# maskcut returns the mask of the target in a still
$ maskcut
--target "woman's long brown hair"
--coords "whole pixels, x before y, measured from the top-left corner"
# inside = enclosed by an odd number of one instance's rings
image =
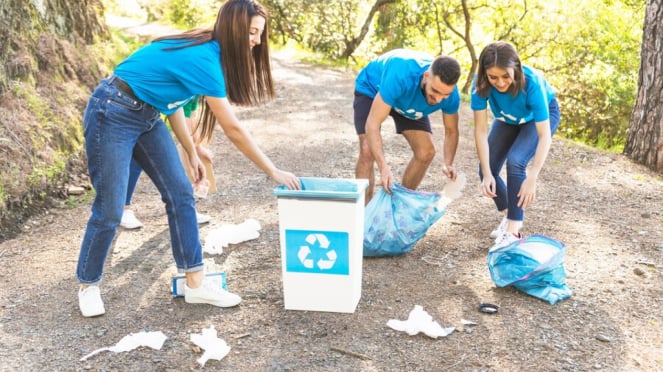
[[[251,48],[249,37],[251,19],[256,15],[268,19],[268,13],[265,7],[254,0],[229,0],[220,9],[213,29],[195,29],[179,34],[160,37],[153,41],[179,39],[192,41],[180,47],[166,49],[179,49],[194,46],[215,40],[220,44],[221,50],[220,60],[225,80],[228,98],[231,103],[243,106],[257,105],[273,98],[275,93],[271,72],[268,37],[268,22],[265,23],[265,28],[261,35],[261,43]],[[216,118],[206,102],[202,106],[202,110],[198,124],[202,138],[210,140],[216,123]]]

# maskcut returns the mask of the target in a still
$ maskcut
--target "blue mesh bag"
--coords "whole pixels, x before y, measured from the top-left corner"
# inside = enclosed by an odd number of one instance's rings
[[[365,212],[363,255],[367,257],[392,256],[401,255],[410,251],[417,241],[421,239],[432,225],[443,216],[446,211],[446,207],[439,203],[442,197],[439,193],[415,191],[406,188],[394,182],[391,189],[391,195],[381,189],[371,200],[366,207]]]
[[[572,291],[565,283],[566,275],[563,263],[566,253],[566,249],[563,243],[542,235],[536,234],[504,246],[490,251],[487,260],[488,265],[493,282],[499,287],[513,286],[517,289],[552,304],[572,296]]]

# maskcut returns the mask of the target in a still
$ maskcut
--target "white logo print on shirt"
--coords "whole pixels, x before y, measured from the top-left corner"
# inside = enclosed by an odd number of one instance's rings
[[[168,103],[167,108],[170,109],[176,108],[186,103],[189,100],[180,100],[182,101],[177,101],[172,103]]]
[[[417,120],[423,117],[424,116],[422,112],[417,112],[417,111],[413,109],[409,109],[405,111],[402,110],[397,108],[394,108],[396,112],[406,117]]]

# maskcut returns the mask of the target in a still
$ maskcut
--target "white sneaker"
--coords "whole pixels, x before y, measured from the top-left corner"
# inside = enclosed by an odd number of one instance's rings
[[[508,220],[506,216],[505,216],[497,227],[490,233],[490,237],[494,239],[498,238],[500,236],[506,231],[508,224]]]
[[[120,224],[120,226],[126,229],[135,229],[143,227],[143,225],[136,217],[133,211],[128,209],[125,209],[122,216]]]
[[[521,238],[521,234],[519,233],[516,235],[508,231],[504,231],[499,237],[495,239],[495,244],[491,247],[490,251],[509,245],[520,240]]]
[[[198,225],[199,224],[203,224],[208,223],[211,221],[211,217],[208,215],[200,213],[196,211],[196,216]]]
[[[93,317],[103,315],[105,311],[104,305],[100,295],[100,291],[98,286],[94,285],[85,288],[81,287],[78,293],[79,303],[79,307],[81,312],[84,317]]]
[[[205,278],[204,277],[202,284],[197,288],[190,288],[185,283],[185,302],[190,303],[205,303],[220,307],[232,307],[238,305],[241,301],[241,297],[237,295],[224,290],[217,285],[219,284]]]

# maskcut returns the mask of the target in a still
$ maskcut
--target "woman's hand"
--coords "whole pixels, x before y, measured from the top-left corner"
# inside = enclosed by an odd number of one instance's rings
[[[299,178],[292,173],[278,169],[276,169],[271,176],[274,181],[285,186],[290,190],[300,190],[301,186]]]
[[[496,197],[496,185],[495,178],[491,175],[484,175],[481,185],[481,190],[484,196],[492,198]]]
[[[532,177],[527,177],[522,184],[517,196],[519,197],[518,206],[524,209],[526,208],[536,200],[536,190],[537,182],[536,178]]]
[[[192,152],[188,154],[188,158],[191,168],[190,168],[193,180],[194,188],[198,184],[202,182],[207,180],[206,175],[206,170],[203,163],[201,162],[199,157],[196,151],[192,151]]]

